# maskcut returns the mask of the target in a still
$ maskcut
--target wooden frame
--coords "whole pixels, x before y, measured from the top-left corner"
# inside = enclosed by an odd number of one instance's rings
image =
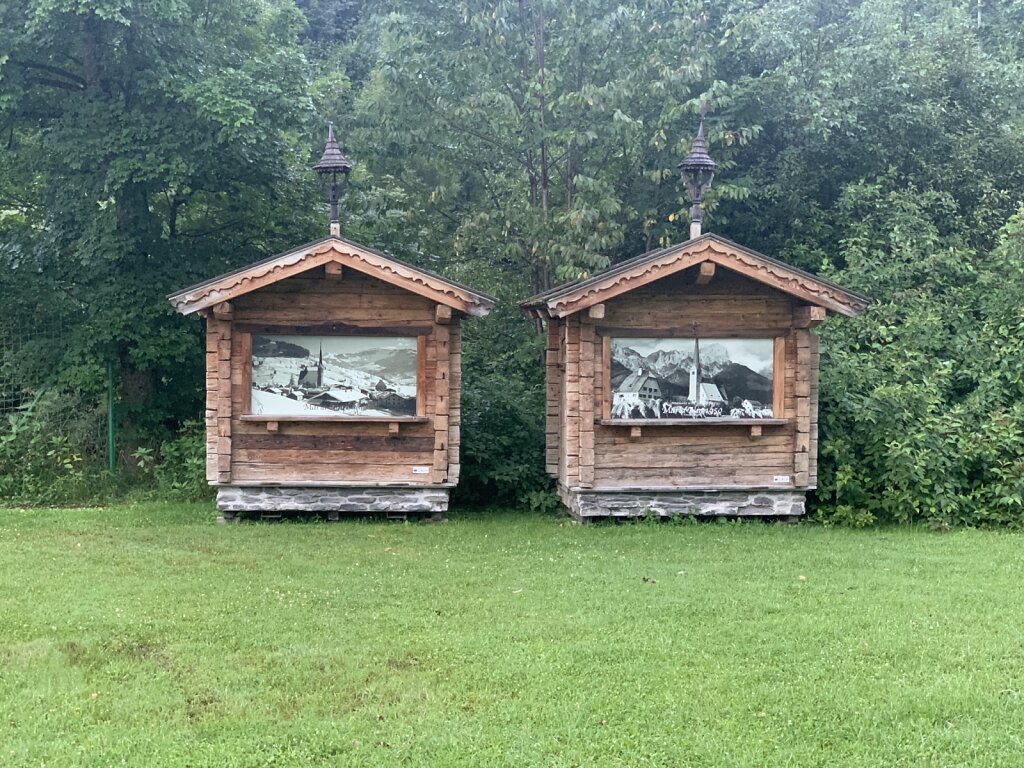
[[[786,338],[791,329],[761,329],[723,333],[715,332],[715,336],[710,338],[736,339],[741,338],[773,340],[772,359],[772,418],[751,419],[743,418],[702,418],[616,419],[611,416],[613,397],[611,382],[611,346],[613,338],[693,338],[695,328],[622,328],[601,326],[594,329],[601,341],[602,369],[600,416],[596,423],[602,426],[630,426],[636,428],[650,426],[725,426],[785,425],[792,420],[783,416],[785,408],[785,360]]]
[[[241,382],[242,386],[243,412],[239,417],[242,421],[267,422],[269,431],[276,431],[278,422],[332,422],[365,423],[381,422],[390,424],[427,422],[425,393],[428,387],[426,372],[426,338],[435,330],[428,326],[358,326],[339,323],[300,325],[288,325],[249,323],[235,323],[235,329],[240,335],[242,373]],[[252,337],[254,333],[274,335],[305,335],[346,337],[355,336],[370,336],[416,338],[416,396],[415,415],[369,416],[365,415],[303,414],[252,414]]]

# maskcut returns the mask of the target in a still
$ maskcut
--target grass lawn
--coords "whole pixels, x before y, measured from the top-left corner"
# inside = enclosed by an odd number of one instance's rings
[[[754,524],[575,526],[562,519],[505,512],[452,514],[449,524],[403,524],[363,521],[216,526],[208,506],[147,505],[99,510],[0,510],[0,765],[7,766],[931,766],[1024,766],[1024,535],[969,531],[939,534],[918,530],[845,530]]]

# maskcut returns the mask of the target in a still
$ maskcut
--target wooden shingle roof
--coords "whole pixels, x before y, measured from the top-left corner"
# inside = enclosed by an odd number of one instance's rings
[[[583,280],[561,285],[521,302],[521,307],[533,316],[561,318],[570,315],[654,281],[705,262],[711,262],[784,292],[809,303],[846,316],[862,314],[870,300],[867,296],[847,289],[787,264],[713,234],[706,234],[683,243],[651,251],[621,263]]]
[[[204,281],[172,294],[168,298],[176,310],[185,315],[206,309],[282,280],[330,263],[336,263],[376,278],[472,316],[487,315],[497,301],[492,297],[429,271],[405,263],[383,252],[334,235],[299,247]]]

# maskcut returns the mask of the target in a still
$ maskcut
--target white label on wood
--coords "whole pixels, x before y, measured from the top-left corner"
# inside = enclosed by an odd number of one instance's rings
[[[776,475],[772,478],[774,483],[790,483],[791,479],[790,475]]]
[[[425,466],[412,466],[412,474],[429,474],[429,468]]]

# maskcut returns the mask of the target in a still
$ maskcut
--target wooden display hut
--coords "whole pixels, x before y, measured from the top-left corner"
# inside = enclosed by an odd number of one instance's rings
[[[805,493],[817,484],[818,340],[812,329],[829,311],[850,317],[864,311],[868,298],[709,233],[674,246],[644,254],[584,280],[553,289],[523,302],[523,309],[546,324],[547,416],[546,464],[567,507],[576,518],[675,514],[792,517],[803,515]]]
[[[461,355],[460,322],[464,317],[486,315],[495,302],[490,297],[336,235],[197,284],[169,297],[181,314],[201,313],[206,319],[207,481],[218,487],[217,506],[227,519],[240,512],[344,512],[383,511],[396,514],[444,512],[459,475]]]

